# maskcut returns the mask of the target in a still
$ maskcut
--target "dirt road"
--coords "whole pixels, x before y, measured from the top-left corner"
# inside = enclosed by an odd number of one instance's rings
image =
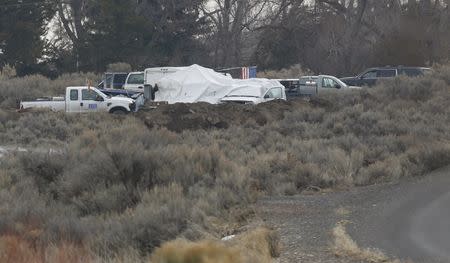
[[[376,206],[365,213],[360,213],[349,233],[362,245],[375,246],[396,257],[410,259],[414,262],[450,262],[450,167],[435,172],[421,180],[400,184],[387,192],[382,192],[387,198],[376,204]]]
[[[276,228],[280,233],[285,248],[279,262],[351,262],[351,260],[336,258],[330,248],[332,240],[331,230],[342,220],[349,220],[347,227],[350,236],[362,247],[368,247],[381,249],[386,254],[392,257],[403,259],[410,259],[414,262],[450,262],[450,166],[434,172],[424,177],[389,185],[380,185],[322,194],[301,195],[293,197],[271,197],[261,200],[258,204],[259,215],[268,224]]]

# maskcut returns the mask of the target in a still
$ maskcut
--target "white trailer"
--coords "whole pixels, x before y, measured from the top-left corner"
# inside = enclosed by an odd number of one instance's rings
[[[144,84],[153,86],[154,87],[157,82],[166,76],[180,71],[184,71],[190,67],[156,67],[154,68],[149,68],[145,69],[144,74]]]

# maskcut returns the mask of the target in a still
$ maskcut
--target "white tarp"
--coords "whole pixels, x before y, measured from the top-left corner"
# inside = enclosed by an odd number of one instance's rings
[[[198,65],[193,65],[182,70],[168,75],[161,79],[157,82],[158,90],[155,95],[155,101],[168,101],[170,104],[179,102],[184,103],[206,102],[216,104],[224,97],[228,95],[234,95],[255,96],[262,97],[270,88],[277,87],[283,87],[278,81],[263,79],[246,79],[248,80],[233,79],[229,76],[226,76],[211,69],[205,68]]]

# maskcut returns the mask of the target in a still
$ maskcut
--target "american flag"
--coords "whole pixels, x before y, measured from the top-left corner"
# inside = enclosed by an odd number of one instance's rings
[[[254,67],[242,67],[241,70],[241,79],[257,78],[256,77],[257,67],[253,66]]]

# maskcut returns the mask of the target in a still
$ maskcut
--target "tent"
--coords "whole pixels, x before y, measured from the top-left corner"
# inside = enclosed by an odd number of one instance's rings
[[[224,97],[230,94],[238,95],[263,96],[267,90],[273,87],[283,87],[278,81],[263,79],[249,79],[243,80],[237,79],[233,79],[229,76],[216,72],[211,69],[202,67],[198,65],[193,65],[175,73],[169,74],[161,79],[156,83],[158,90],[155,95],[155,101],[166,101],[171,104],[179,102],[184,103],[207,102],[213,104],[217,104]]]

